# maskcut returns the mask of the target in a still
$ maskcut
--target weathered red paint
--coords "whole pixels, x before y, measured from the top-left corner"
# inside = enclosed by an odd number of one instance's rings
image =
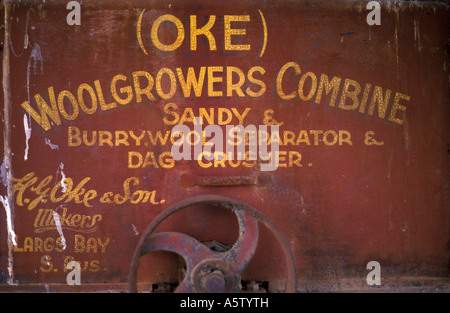
[[[383,280],[401,284],[398,277],[448,277],[450,268],[449,247],[449,151],[448,8],[441,3],[420,2],[382,3],[381,26],[367,26],[365,2],[347,1],[175,1],[164,1],[83,1],[81,26],[67,26],[65,1],[14,1],[11,8],[11,29],[10,86],[12,98],[11,141],[13,176],[18,179],[34,172],[26,181],[37,180],[25,190],[18,204],[19,191],[15,193],[13,216],[17,245],[12,261],[14,286],[6,284],[9,274],[6,210],[0,209],[0,290],[12,291],[23,290],[73,290],[66,282],[64,264],[73,259],[82,263],[82,283],[77,290],[127,290],[129,273],[134,251],[144,231],[161,212],[178,202],[194,196],[217,195],[237,199],[257,209],[274,222],[287,239],[295,257],[299,290],[336,290],[343,279],[355,279],[359,288],[366,288],[367,262],[374,260],[382,265]],[[170,145],[153,145],[148,135],[139,146],[128,132],[161,131],[162,136],[174,126],[164,123],[163,118],[174,119],[164,111],[168,103],[177,104],[179,117],[189,107],[197,116],[199,108],[214,109],[216,123],[219,108],[234,109],[241,113],[251,107],[244,124],[263,125],[266,110],[272,109],[267,122],[280,121],[280,132],[292,130],[281,140],[304,143],[281,145],[283,166],[272,172],[261,172],[256,164],[201,168],[196,161],[180,161],[171,169],[159,155],[170,150]],[[222,91],[222,97],[207,96],[207,77],[201,97],[185,97],[179,83],[173,98],[160,98],[153,86],[154,101],[142,94],[138,102],[132,72],[146,71],[155,78],[162,67],[172,69],[178,82],[176,68],[181,68],[185,76],[189,66],[199,73],[201,67],[223,66],[223,82],[214,84],[213,91]],[[177,212],[158,227],[158,232],[181,232],[202,241],[215,240],[228,245],[236,241],[239,227],[234,214],[203,204]],[[268,281],[271,290],[283,289],[287,269],[279,260],[283,253],[270,230],[260,227],[258,248],[241,278],[248,281]],[[62,90],[70,91],[78,100],[79,86],[89,84],[82,92],[89,112],[89,89],[97,96],[97,111],[91,114],[80,109],[75,119],[68,97],[63,95],[67,119],[60,114],[61,123],[44,130],[21,105],[26,100],[37,111],[35,95],[39,93],[46,102],[51,103],[51,86],[57,100]],[[177,258],[170,254],[153,252],[142,258],[138,276],[140,284],[177,282]],[[170,14],[181,20],[185,30],[185,40],[175,52],[164,52],[154,48],[150,35],[152,23],[163,14]],[[226,66],[238,67],[246,76],[252,67],[261,66],[266,72],[253,76],[266,84],[266,92],[260,97],[248,97],[247,86],[255,93],[260,89],[247,77],[242,89],[247,96],[227,95]],[[315,75],[319,88],[321,74],[342,79],[334,106],[330,104],[331,92],[317,102],[317,91],[308,101],[300,98],[297,86],[307,72],[302,97],[307,99]],[[225,51],[224,15],[249,15],[250,21],[232,23],[233,28],[246,28],[246,35],[234,37],[232,44],[251,44],[249,51]],[[190,15],[196,15],[198,27],[205,26],[212,14],[217,16],[212,32],[218,49],[212,52],[205,36],[199,34],[195,51],[190,48]],[[130,86],[134,97],[128,104],[101,111],[101,93],[104,107],[115,101],[110,90],[112,80],[118,73],[127,77],[117,82],[117,90]],[[39,191],[56,186],[54,198],[62,197],[60,182],[64,175],[72,179],[74,185],[66,187],[78,192],[59,201],[41,201]],[[375,86],[380,86],[383,98],[390,89],[391,96],[384,118],[380,118],[379,105],[369,115],[369,109]],[[131,191],[156,191],[145,203],[134,203],[124,197],[124,182],[133,177],[137,179],[128,181]],[[361,86],[357,101],[362,102],[365,86],[372,85],[362,114],[359,109],[348,110],[352,103],[353,81]],[[129,151],[135,151],[133,162],[144,161],[147,151],[154,153],[156,166],[129,168]],[[280,98],[276,80],[283,66],[289,62],[293,64],[284,73],[281,88],[285,95],[295,94],[289,101]],[[75,138],[78,130],[81,141],[85,130],[87,141],[92,141],[93,131],[97,131],[97,141],[92,145],[69,143],[69,131]],[[176,40],[175,28],[164,24],[159,34],[166,44]],[[56,210],[60,217],[67,248],[63,250],[51,210]],[[26,138],[24,115],[31,126],[28,154],[25,161]],[[136,34],[138,21],[142,13],[142,43],[147,53],[143,52]],[[397,98],[406,110],[393,110],[393,100],[399,93],[410,98]],[[349,93],[341,108],[340,103],[345,79]],[[264,28],[259,11],[264,16],[267,29],[267,44],[264,49]],[[0,184],[0,194],[5,197],[8,185]],[[161,87],[164,93],[170,92],[167,80]],[[126,131],[129,145],[124,145],[124,135]],[[231,123],[239,121],[235,114]]]

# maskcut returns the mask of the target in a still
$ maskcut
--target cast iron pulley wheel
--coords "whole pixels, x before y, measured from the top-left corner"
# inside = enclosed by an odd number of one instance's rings
[[[258,241],[258,222],[264,223],[272,232],[278,241],[283,252],[287,270],[285,292],[296,292],[297,281],[295,261],[293,253],[286,238],[274,223],[262,213],[246,203],[229,197],[214,195],[204,195],[185,199],[171,206],[159,214],[145,230],[136,247],[131,265],[129,276],[129,287],[131,292],[137,292],[137,273],[141,256],[153,251],[167,251],[176,253],[183,257],[186,263],[186,274],[174,292],[239,292],[240,278],[242,273],[254,255]],[[154,232],[160,223],[174,213],[184,208],[200,204],[211,204],[231,208],[237,217],[239,226],[239,235],[237,240],[227,251],[221,252],[213,251],[202,243],[190,236],[176,232]]]

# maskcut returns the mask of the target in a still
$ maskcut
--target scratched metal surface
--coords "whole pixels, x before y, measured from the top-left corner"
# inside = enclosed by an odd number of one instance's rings
[[[367,262],[374,260],[381,262],[384,278],[407,276],[447,276],[449,269],[449,148],[448,11],[442,3],[382,4],[382,25],[367,26],[365,4],[357,1],[244,1],[210,2],[191,0],[187,1],[123,2],[83,1],[81,26],[67,26],[64,2],[23,1],[12,5],[10,74],[12,110],[12,166],[16,189],[11,210],[16,243],[12,256],[8,251],[7,209],[0,210],[0,280],[3,290],[55,290],[124,289],[127,282],[134,249],[144,230],[157,215],[170,205],[192,196],[217,194],[242,200],[261,211],[277,225],[287,238],[296,258],[299,286],[323,280],[338,284],[339,280],[353,278],[365,280]],[[204,167],[195,161],[169,162],[170,144],[153,144],[147,131],[165,136],[172,128],[174,106],[169,103],[176,104],[179,117],[189,108],[198,117],[199,108],[214,109],[216,124],[220,108],[232,117],[228,124],[234,125],[243,120],[245,125],[277,120],[280,124],[282,158],[276,171],[263,173],[270,176],[270,183],[233,186],[234,180],[226,186],[193,185],[197,179],[210,184],[216,176],[251,176],[260,173],[259,166],[251,162]],[[199,206],[182,210],[161,225],[160,229],[184,232],[202,241],[215,240],[229,245],[237,238],[238,226],[234,213],[216,207]],[[261,226],[258,249],[243,276],[243,280],[278,282],[285,277],[281,251],[270,231]],[[163,14],[172,14],[183,24],[186,36],[176,52],[161,52],[152,43],[150,33],[152,23]],[[156,253],[145,257],[139,272],[139,282],[174,282],[177,278],[178,259],[172,254]],[[177,82],[175,94],[165,99],[152,87],[153,100],[145,94],[137,95],[132,73],[147,71],[155,80],[161,68],[172,69]],[[185,75],[190,66],[198,73],[201,67],[223,67],[212,75],[223,78],[210,88],[222,96],[208,96],[208,73],[200,96],[183,94],[176,69],[180,67]],[[262,96],[251,97],[246,87],[257,93],[261,86],[247,78],[242,87],[243,97],[234,92],[227,97],[227,67],[238,67],[246,75],[255,66],[263,67],[252,77],[264,82],[266,89]],[[250,50],[225,51],[224,15],[246,15],[250,21],[237,23],[233,27],[245,27],[247,35],[234,37],[233,44],[250,44]],[[211,31],[218,49],[212,52],[205,36],[199,36],[195,52],[189,46],[189,15],[196,15],[199,28],[207,23],[210,15],[217,17]],[[51,105],[53,91],[56,104],[61,96],[63,106],[54,110],[59,118],[37,121],[22,104],[27,100],[38,114],[35,94]],[[65,264],[71,260],[80,261],[82,268],[82,285],[77,289],[67,286]],[[125,199],[124,182],[129,184],[131,196],[136,190],[154,191],[144,204],[137,198]],[[173,27],[163,25],[158,35],[162,42],[173,43],[177,33]],[[67,91],[77,100],[81,84],[86,107],[73,111]],[[341,78],[336,96],[321,79]],[[380,102],[371,103],[375,93],[385,100],[390,92],[385,112]],[[161,85],[163,96],[171,92],[167,74]],[[3,172],[0,194],[6,196],[8,183]],[[110,89],[115,76],[116,82],[120,105]],[[88,92],[96,94],[97,106],[94,111]],[[298,83],[304,77],[304,94],[298,95]],[[353,95],[355,85],[360,87],[355,106]],[[138,79],[143,87],[145,82],[142,72]],[[61,226],[54,219],[54,211],[58,214]],[[342,98],[344,86],[348,89],[347,97]],[[139,137],[145,131],[139,144],[132,136]],[[285,74],[276,82],[287,63]],[[103,110],[114,101],[117,106]],[[267,29],[267,43],[264,38],[264,25]],[[266,120],[268,109],[273,119]]]

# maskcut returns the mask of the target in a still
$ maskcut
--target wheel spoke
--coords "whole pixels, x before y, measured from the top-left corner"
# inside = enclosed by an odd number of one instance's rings
[[[152,251],[167,251],[176,253],[182,256],[186,262],[187,270],[186,276],[190,274],[190,272],[195,266],[197,264],[204,259],[217,257],[217,255],[212,251],[193,237],[177,232],[161,232],[157,233],[154,233],[145,240],[141,250],[141,256]]]
[[[236,206],[233,210],[238,219],[239,227],[239,235],[238,239],[226,253],[226,260],[233,268],[237,275],[241,275],[244,270],[254,255],[258,241],[259,234],[258,227],[258,220],[243,209]]]

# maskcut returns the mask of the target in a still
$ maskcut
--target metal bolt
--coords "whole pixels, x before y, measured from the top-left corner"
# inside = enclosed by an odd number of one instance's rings
[[[225,278],[222,272],[218,270],[216,270],[202,277],[201,282],[205,291],[211,293],[221,293],[225,292],[226,285]]]

